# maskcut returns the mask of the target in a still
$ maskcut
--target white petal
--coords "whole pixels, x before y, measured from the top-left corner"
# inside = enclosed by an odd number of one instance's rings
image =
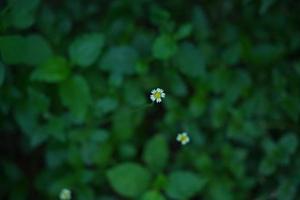
[[[153,101],[155,101],[156,100],[154,96],[155,95],[150,95],[150,99]]]
[[[156,89],[153,89],[151,92],[153,95],[156,91]]]
[[[165,93],[162,93],[161,96],[163,99],[165,97]]]

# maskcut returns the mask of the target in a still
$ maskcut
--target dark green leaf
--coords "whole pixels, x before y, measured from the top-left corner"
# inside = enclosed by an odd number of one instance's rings
[[[111,73],[121,75],[129,75],[134,73],[135,71],[135,66],[137,62],[137,59],[138,55],[136,51],[136,50],[129,46],[118,46],[110,48],[105,54],[104,54],[100,63],[100,68]]]
[[[45,63],[36,69],[35,69],[31,75],[31,79],[34,80],[42,81],[51,83],[60,82],[66,79],[70,72],[70,69],[65,59],[61,57],[54,57],[50,59]]]
[[[180,47],[179,51],[174,60],[175,60],[174,64],[178,67],[180,71],[188,76],[193,77],[198,77],[199,75],[203,75],[205,72],[205,62],[203,56],[203,55],[199,49],[192,44],[190,43],[183,43]]]
[[[40,0],[9,0],[9,3],[11,7],[10,16],[10,23],[15,27],[20,29],[24,29],[29,27],[34,23],[35,19],[35,11],[37,8],[40,2]]]
[[[67,107],[68,107],[74,117],[76,121],[82,122],[85,118],[88,108],[91,102],[91,96],[89,86],[83,77],[79,75],[75,75],[62,83],[59,90],[60,94],[61,102]]]
[[[146,193],[145,193],[142,198],[142,200],[165,200],[165,198],[158,192],[154,191],[150,191]]]
[[[200,179],[198,175],[192,172],[184,171],[174,171],[176,172],[172,172],[169,176],[169,182],[167,187],[166,190],[167,195],[171,198],[180,200],[183,199],[189,199],[196,195],[203,187],[206,181],[202,179]]]
[[[185,24],[181,26],[178,30],[175,35],[175,37],[178,41],[178,39],[183,39],[189,36],[192,32],[192,28],[193,28],[191,24]]]
[[[71,61],[75,64],[82,67],[87,67],[95,63],[101,52],[104,43],[104,39],[102,34],[96,33],[92,33],[90,34],[86,34],[75,39],[71,45],[69,49],[69,53]]]
[[[52,51],[49,45],[45,39],[39,35],[31,35],[26,38],[20,36],[14,35],[9,36],[0,36],[0,49],[4,62],[8,64],[16,64],[37,65],[41,64],[52,56]]]
[[[169,58],[175,54],[177,50],[177,45],[175,40],[169,35],[161,35],[155,39],[152,50],[153,54],[154,57],[158,59],[165,60]]]
[[[27,43],[25,39],[23,37],[15,35],[12,35],[8,36],[0,36],[0,49],[3,60],[6,64],[21,64],[23,63],[25,59],[25,55],[27,51]]]
[[[134,163],[123,163],[114,167],[108,171],[107,175],[110,183],[112,187],[116,192],[125,197],[130,198],[134,198],[140,196],[147,188],[149,184],[150,180],[150,175],[148,171],[143,167],[138,164]]]
[[[168,161],[169,156],[169,152],[168,145],[165,138],[163,136],[159,135],[155,136],[147,142],[143,154],[143,158],[144,160],[147,164],[149,168],[156,172],[162,170],[166,165]]]

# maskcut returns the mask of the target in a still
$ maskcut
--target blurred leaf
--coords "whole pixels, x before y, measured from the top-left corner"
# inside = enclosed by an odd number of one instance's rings
[[[101,52],[104,43],[104,39],[102,34],[96,33],[89,33],[91,34],[86,34],[78,37],[74,40],[70,46],[69,51],[70,58],[73,63],[79,66],[83,67],[87,67],[95,63]]]
[[[205,62],[202,54],[200,50],[192,44],[190,43],[183,43],[180,47],[178,53],[174,59],[174,64],[179,67],[178,68],[181,72],[190,77],[197,77],[201,75],[204,75],[205,71]]]
[[[28,88],[27,91],[28,95],[28,99],[27,106],[29,106],[31,112],[32,112],[35,114],[42,114],[46,112],[47,112],[48,109],[50,104],[50,100],[48,97],[44,92],[45,91],[40,91],[32,88]]]
[[[142,200],[165,200],[165,198],[158,192],[154,191],[150,191],[146,193],[145,193],[142,198]]]
[[[150,180],[150,173],[143,167],[138,164],[134,163],[123,163],[114,167],[107,172],[107,175],[110,183],[114,190],[121,195],[128,198],[134,198],[140,196],[147,188],[149,184]]]
[[[35,69],[31,75],[31,79],[34,80],[42,81],[51,83],[60,82],[66,79],[70,72],[70,69],[68,65],[66,60],[62,57],[53,57],[47,61],[42,65],[36,69]]]
[[[230,183],[228,180],[220,179],[221,180],[213,181],[209,187],[209,198],[213,200],[234,200],[233,193],[230,189]],[[220,176],[219,178],[221,178]]]
[[[178,40],[183,39],[189,36],[192,32],[192,30],[193,28],[191,24],[187,23],[188,24],[184,24],[181,26],[180,27],[175,34],[175,38]]]
[[[51,117],[48,121],[46,125],[44,127],[43,125],[44,133],[45,134],[46,134],[53,137],[54,138],[60,141],[65,141],[66,137],[65,131],[65,127],[66,127],[64,119],[60,117]]]
[[[165,60],[169,58],[175,54],[177,50],[177,45],[175,40],[169,35],[161,35],[155,39],[152,50],[153,56],[158,59]]]
[[[260,14],[265,14],[272,5],[276,3],[276,0],[261,0],[261,3],[259,11]]]
[[[284,152],[286,152],[287,156],[294,153],[296,150],[298,146],[298,141],[296,135],[292,133],[288,133],[286,134],[280,139],[279,144]]]
[[[60,166],[65,162],[66,158],[66,153],[65,149],[61,149],[56,147],[57,148],[51,149],[47,149],[49,150],[45,153],[46,155],[46,162],[47,166],[51,169],[54,169]]]
[[[74,116],[76,121],[82,122],[84,119],[86,115],[89,106],[91,102],[91,96],[89,86],[83,77],[79,75],[76,75],[63,82],[62,83],[59,89],[60,96],[62,104],[69,108],[69,109]]]
[[[99,116],[106,114],[113,111],[117,108],[118,104],[118,102],[115,98],[109,97],[105,97],[96,102],[95,109],[96,115]]]
[[[278,200],[292,200],[296,198],[297,192],[297,185],[300,185],[296,183],[294,183],[298,181],[294,181],[290,179],[285,179],[281,181],[277,189],[277,192],[276,192]]]
[[[240,58],[241,51],[240,46],[239,44],[235,44],[231,45],[223,51],[222,58],[226,64],[230,65],[234,65],[237,64]]]
[[[138,54],[135,49],[129,46],[115,46],[117,47],[112,47],[104,54],[100,63],[100,68],[111,73],[121,75],[130,75],[134,73],[135,71],[135,65],[137,62]]]
[[[166,165],[168,161],[169,156],[169,152],[168,145],[165,138],[163,136],[159,135],[155,136],[148,141],[144,149],[143,155],[143,159],[147,164],[150,169],[156,172],[163,170]]]
[[[159,6],[154,4],[150,8],[150,17],[149,17],[151,21],[154,25],[162,27],[166,25],[166,23],[170,21],[171,15],[168,11]]]
[[[31,35],[26,38],[27,47],[25,52],[22,52],[25,54],[25,58],[24,63],[30,65],[35,65],[33,66],[39,65],[43,63],[49,59],[52,55],[52,50],[49,45],[48,43],[42,36],[38,35]]]
[[[184,171],[173,171],[169,176],[169,183],[166,189],[166,192],[169,197],[175,199],[189,199],[196,195],[202,188],[205,185],[206,181],[202,179],[199,178],[198,175],[192,172]]]
[[[112,121],[112,130],[118,141],[125,141],[130,139],[135,132],[134,131],[135,127],[137,123],[137,119],[136,115],[133,115],[133,113],[131,109],[124,107],[126,108],[121,108],[115,113],[114,114]]]
[[[210,29],[208,19],[205,13],[201,7],[199,6],[195,6],[193,9],[192,13],[193,15],[192,20],[193,26],[197,35],[200,39],[205,39],[209,36],[210,32]]]
[[[258,65],[263,64],[267,64],[274,63],[282,58],[284,54],[284,48],[282,45],[274,44],[260,44],[255,46],[254,46],[247,58],[252,63]]]
[[[25,52],[27,52],[26,46],[27,46],[26,40],[23,37],[15,35],[11,35],[9,36],[0,36],[0,47],[1,55],[3,59],[4,63],[9,64],[21,64],[24,62],[25,58]]]
[[[137,150],[135,146],[131,144],[124,144],[120,146],[119,149],[119,153],[121,158],[126,159],[131,159],[135,157],[137,153]]]
[[[37,8],[40,2],[40,0],[9,0],[10,10],[10,21],[12,25],[16,28],[23,29],[28,28],[34,23],[35,19],[35,11]]]
[[[41,64],[52,56],[52,51],[49,45],[45,39],[39,35],[31,35],[26,38],[20,36],[14,35],[9,36],[0,36],[0,50],[3,57],[4,62],[8,64],[18,64],[37,65]]]

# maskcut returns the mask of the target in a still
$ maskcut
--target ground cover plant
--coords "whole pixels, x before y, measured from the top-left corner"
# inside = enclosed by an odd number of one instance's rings
[[[228,0],[224,1],[208,0],[198,1],[168,0],[164,1],[152,0],[0,0],[0,199],[21,200],[50,199],[103,200],[136,199],[147,200],[269,200],[273,199],[286,200],[299,199],[300,163],[299,155],[300,73],[300,3],[296,1],[262,0]]]

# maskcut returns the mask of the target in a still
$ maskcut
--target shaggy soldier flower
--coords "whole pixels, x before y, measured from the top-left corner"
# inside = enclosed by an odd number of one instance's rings
[[[62,189],[59,196],[60,198],[60,200],[71,200],[71,191],[68,189]]]
[[[154,88],[151,92],[150,98],[153,102],[160,103],[162,100],[162,98],[165,98],[165,94],[163,90],[159,88],[155,89]]]
[[[187,144],[190,140],[190,139],[187,133],[185,132],[178,134],[176,140],[182,144],[183,145]]]

